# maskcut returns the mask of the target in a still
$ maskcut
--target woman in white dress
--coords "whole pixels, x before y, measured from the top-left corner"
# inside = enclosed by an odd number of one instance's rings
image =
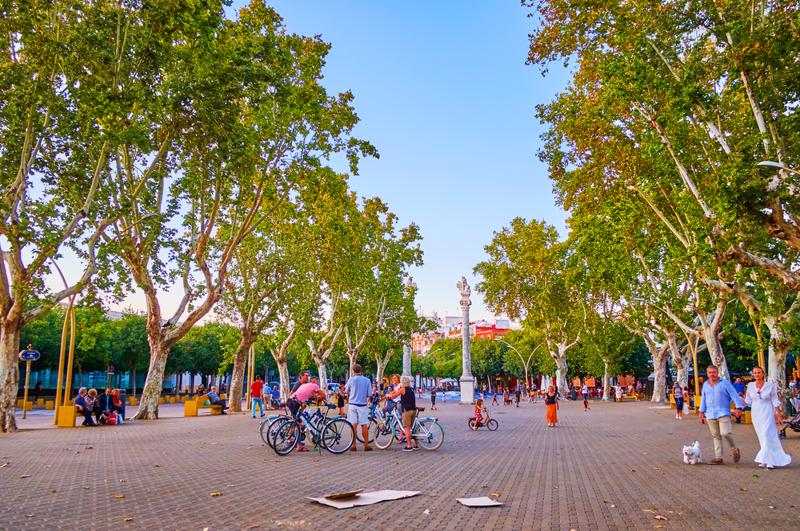
[[[780,401],[777,394],[777,387],[771,382],[765,381],[765,372],[761,367],[757,367],[752,370],[755,381],[748,384],[746,390],[745,401],[751,408],[752,421],[760,444],[760,450],[755,459],[759,466],[770,469],[787,465],[791,462],[791,456],[784,452],[779,438],[776,423],[783,423]]]

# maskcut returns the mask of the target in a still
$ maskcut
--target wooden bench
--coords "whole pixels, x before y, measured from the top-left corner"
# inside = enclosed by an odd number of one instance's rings
[[[632,395],[624,394],[622,398],[622,400],[623,402],[628,399],[636,401],[639,401],[639,399],[637,395]]]
[[[217,404],[213,405],[206,403],[209,395],[201,395],[203,396],[198,396],[192,399],[187,399],[184,403],[184,416],[198,416],[201,409],[209,409],[210,415],[218,415],[222,414],[222,406]]]

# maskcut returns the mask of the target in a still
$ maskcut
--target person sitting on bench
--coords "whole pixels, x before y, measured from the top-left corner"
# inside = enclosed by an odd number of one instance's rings
[[[222,406],[222,414],[227,414],[224,412],[228,409],[225,401],[221,399],[217,392],[217,386],[211,386],[208,394],[208,398],[209,402],[212,406],[217,405]]]
[[[77,410],[77,413],[84,416],[83,426],[96,426],[92,416],[93,410],[93,403],[87,397],[88,393],[86,387],[81,387],[78,392],[78,394],[74,400],[74,404]]]

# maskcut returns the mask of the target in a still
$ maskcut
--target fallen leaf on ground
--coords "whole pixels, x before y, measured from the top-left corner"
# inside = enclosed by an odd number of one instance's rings
[[[436,497],[439,495],[435,493],[430,493],[429,496],[432,497]]]
[[[131,517],[125,517],[124,519],[123,517],[123,522],[131,522],[135,519]]]
[[[767,506],[771,509],[774,509],[777,508],[773,505],[772,505]]]
[[[85,490],[90,490],[90,487],[88,486],[83,486],[82,488]]]
[[[159,464],[155,464],[154,463],[153,467],[157,468],[162,466]]]
[[[501,493],[498,491],[494,491],[489,494],[490,496],[499,497],[501,496]]]
[[[31,518],[35,516],[35,514],[26,514],[26,517]]]
[[[611,504],[610,507],[612,508],[616,508],[616,505],[615,504]]]
[[[128,480],[124,479],[120,479],[119,481],[120,483],[124,483]]]
[[[652,509],[643,509],[643,512],[651,513],[655,513],[656,511]]]
[[[431,514],[430,513],[429,509],[425,509],[427,510],[423,511],[423,514],[427,515]]]
[[[19,478],[27,478],[32,477],[28,474],[24,474],[19,476],[21,477]]]
[[[210,495],[213,497],[219,497],[223,495],[223,493],[221,492],[212,492]]]
[[[753,476],[751,477],[758,478],[760,477],[760,475],[755,473],[751,475]]]
[[[114,495],[113,498],[116,499],[123,499],[126,497],[123,495]]]
[[[746,488],[740,487],[739,490],[743,492],[746,492],[747,490]]]
[[[225,486],[230,487],[234,487],[237,485],[233,484],[228,484]]]
[[[665,521],[669,519],[668,518],[662,515],[656,515],[654,518],[657,520],[661,520]]]
[[[488,488],[488,485],[481,485],[481,488]]]
[[[94,447],[90,445],[91,446],[86,446],[85,449],[94,449]]]
[[[0,468],[8,467],[7,466],[11,463],[7,462],[6,462],[1,465],[0,464]]]
[[[354,515],[352,514],[347,516],[348,520],[354,520],[358,518]]]

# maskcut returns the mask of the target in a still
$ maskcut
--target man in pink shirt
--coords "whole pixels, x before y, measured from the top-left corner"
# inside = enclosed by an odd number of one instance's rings
[[[315,379],[310,382],[302,384],[294,393],[292,393],[287,401],[287,406],[293,417],[297,417],[299,411],[302,404],[312,399],[321,400],[325,400],[325,394],[320,388]],[[302,442],[305,435],[303,432],[298,447],[299,452],[308,451]]]

